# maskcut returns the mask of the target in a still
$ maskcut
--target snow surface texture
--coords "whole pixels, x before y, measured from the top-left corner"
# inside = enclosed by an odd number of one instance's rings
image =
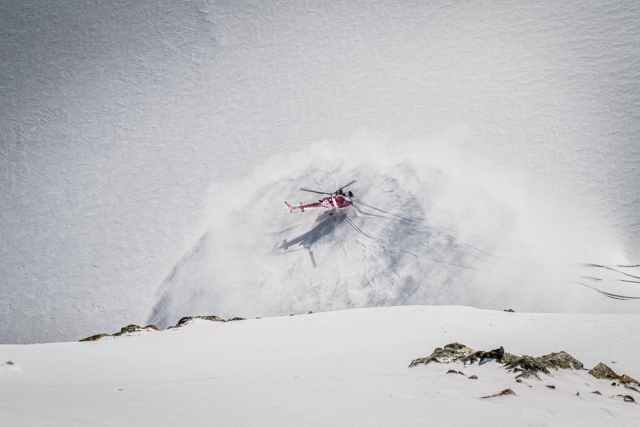
[[[168,276],[160,290],[162,294],[148,322],[163,328],[176,323],[185,313],[201,315],[212,313],[225,317],[242,316],[250,317],[373,306],[458,303],[498,309],[561,311],[640,311],[640,302],[611,300],[588,288],[599,290],[612,297],[630,296],[640,301],[640,267],[611,267],[576,264],[583,259],[598,259],[613,262],[620,242],[608,241],[605,233],[582,237],[589,222],[562,222],[562,208],[547,200],[535,201],[523,196],[523,189],[486,167],[476,155],[473,160],[452,149],[450,136],[445,147],[436,144],[396,143],[392,150],[373,143],[369,138],[338,146],[328,144],[315,146],[310,151],[276,159],[257,169],[254,176],[238,184],[212,189],[211,227]],[[349,188],[355,193],[354,207],[333,216],[330,211],[312,211],[289,216],[278,198],[302,181],[308,187],[331,191],[341,185],[328,177],[357,177],[361,180]],[[321,196],[293,191],[307,200]],[[588,244],[599,240],[596,248]]]
[[[490,362],[482,365],[436,364],[407,367],[413,359],[430,355],[434,349],[456,341],[485,351],[502,346],[510,353],[536,356],[565,350],[590,369],[601,362],[638,380],[640,376],[638,339],[639,315],[507,313],[486,311],[465,307],[434,307],[414,306],[354,310],[223,323],[199,320],[180,328],[96,342],[47,344],[23,346],[0,345],[0,361],[13,360],[22,370],[8,369],[0,377],[0,412],[3,425],[92,426],[134,425],[139,426],[211,425],[238,426],[389,426],[393,425],[412,426],[636,426],[640,424],[640,410],[637,404],[624,402],[617,394],[632,395],[638,402],[640,393],[599,380],[584,371],[557,371],[520,383],[499,364]],[[510,387],[517,395],[481,399]],[[446,374],[449,369],[463,371],[466,376]]]
[[[534,310],[637,310],[631,302],[593,301],[589,289],[566,302],[543,298],[551,284],[529,287],[498,281],[496,293],[488,289],[487,279],[446,267],[460,258],[455,244],[430,239],[415,249],[395,234],[413,236],[405,225],[363,217],[335,218],[316,231],[326,235],[310,246],[309,236],[285,251],[281,244],[312,230],[314,218],[283,216],[259,229],[255,248],[247,238],[288,199],[302,186],[334,186],[357,177],[360,200],[376,208],[418,221],[418,236],[434,231],[518,262],[624,264],[640,259],[639,191],[640,7],[634,3],[574,2],[404,2],[380,1],[284,2],[244,1],[2,2],[0,14],[0,342],[20,343],[77,339],[100,331],[113,331],[128,323],[142,323],[155,303],[154,317],[166,319],[194,311],[237,310],[239,293],[221,294],[232,282],[219,274],[258,276],[269,268],[250,262],[237,266],[238,254],[228,253],[234,271],[218,265],[187,273],[198,265],[191,252],[204,247],[203,258],[217,252],[232,230],[219,237],[205,232],[224,224],[235,227],[239,241],[232,244],[273,263],[274,254],[265,255],[266,243],[298,281],[338,265],[324,292],[317,277],[307,284],[325,309],[407,301],[455,302],[497,307],[513,301],[516,294],[532,297],[525,305]],[[230,188],[254,183],[239,196],[258,195],[251,207],[255,216],[233,212],[249,221],[246,225],[207,210],[207,188],[237,180]],[[289,310],[297,282],[287,280],[256,291],[264,305],[249,300],[246,311],[266,311]],[[262,176],[253,167],[293,151],[306,171],[291,163],[292,175]],[[407,153],[393,153],[394,165],[372,150],[406,147]],[[441,163],[409,157],[426,146]],[[354,279],[346,286],[346,259],[373,264],[352,266]],[[380,277],[395,268],[394,287],[385,289]],[[614,293],[632,293],[616,281],[603,288]],[[165,299],[183,285],[185,294],[175,304]],[[242,202],[218,200],[220,209],[247,206]],[[466,157],[449,170],[450,152]],[[370,239],[384,239],[387,250],[383,255]],[[461,195],[443,193],[472,181]],[[441,246],[449,249],[434,260],[424,260]],[[372,238],[340,239],[356,235],[354,225]],[[563,282],[555,297],[575,292]],[[195,304],[201,291],[213,304]],[[400,213],[399,201],[415,210]],[[296,229],[283,234],[285,220]],[[484,224],[494,207],[498,216]],[[492,179],[499,179],[496,188],[486,188]],[[350,157],[339,158],[343,145]],[[330,252],[329,241],[341,244]],[[246,293],[248,281],[237,284]],[[398,196],[382,190],[400,189]],[[518,281],[528,276],[517,270]]]

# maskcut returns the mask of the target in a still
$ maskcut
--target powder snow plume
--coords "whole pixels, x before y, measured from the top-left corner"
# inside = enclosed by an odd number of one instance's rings
[[[253,175],[243,180],[211,187],[206,230],[161,284],[149,321],[165,328],[184,315],[209,314],[250,317],[365,307],[416,304],[458,304],[497,309],[511,307],[521,311],[611,311],[636,312],[640,306],[640,268],[627,259],[615,232],[599,225],[584,211],[574,217],[560,201],[532,195],[527,189],[527,173],[510,170],[489,159],[468,155],[459,147],[467,135],[462,129],[420,141],[390,141],[359,133],[347,141],[319,143],[299,152],[275,156],[256,168]],[[314,202],[319,196],[298,190],[302,187],[330,192],[353,179],[354,206],[335,216],[321,209],[288,215],[283,203]]]

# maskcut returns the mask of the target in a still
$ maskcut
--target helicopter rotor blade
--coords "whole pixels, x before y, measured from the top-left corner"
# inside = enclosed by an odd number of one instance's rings
[[[347,184],[340,187],[339,186],[339,190],[341,190],[352,184],[356,182],[358,180],[354,180],[352,181]]]
[[[313,193],[324,195],[330,195],[331,193],[317,191],[303,188],[300,188],[300,190],[308,192]]]

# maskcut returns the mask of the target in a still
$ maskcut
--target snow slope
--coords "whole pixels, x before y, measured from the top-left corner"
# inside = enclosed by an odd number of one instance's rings
[[[636,312],[640,311],[640,267],[606,266],[618,260],[620,242],[605,240],[611,237],[605,233],[585,236],[590,220],[562,221],[564,205],[554,205],[552,200],[527,198],[526,190],[477,157],[470,158],[455,149],[450,135],[443,141],[395,143],[393,151],[365,136],[339,145],[321,144],[310,151],[274,159],[258,169],[255,176],[235,185],[229,184],[212,190],[211,227],[167,276],[148,322],[166,328],[186,314],[254,317],[361,307],[418,304],[461,304],[498,309],[509,306],[519,310],[555,311]],[[289,192],[305,200],[315,200],[317,195],[296,191],[298,186],[331,191],[352,178],[360,179],[350,189],[355,193],[354,206],[338,216],[312,210],[290,216],[278,199]],[[585,260],[596,260],[598,266],[579,263]]]
[[[637,357],[640,347],[635,337],[640,332],[638,315],[508,313],[450,306],[413,306],[352,310],[221,323],[200,320],[181,328],[94,342],[0,346],[0,360],[15,362],[11,370],[0,367],[0,424],[13,426],[40,425],[56,426],[169,425],[173,424],[243,426],[351,425],[355,426],[438,425],[633,426],[640,424],[639,406],[611,395],[630,394],[640,401],[640,393],[611,386],[609,381],[596,379],[583,371],[552,371],[552,375],[519,383],[496,363],[469,366],[433,364],[407,368],[412,359],[428,356],[436,348],[455,341],[484,351],[502,346],[510,353],[536,356],[565,350],[590,369],[600,362],[637,379],[640,375]],[[518,395],[484,399],[480,398],[510,388]],[[451,368],[479,378],[473,381],[462,375],[445,374]]]
[[[253,209],[272,220],[284,197],[303,198],[294,192],[299,186],[334,186],[356,175],[363,202],[382,210],[396,209],[398,199],[417,209],[411,217],[431,216],[420,227],[447,234],[500,257],[514,248],[515,262],[623,264],[640,260],[639,182],[640,8],[634,3],[527,1],[500,2],[395,1],[179,1],[151,0],[111,2],[32,0],[0,3],[0,343],[25,343],[70,340],[128,323],[142,323],[154,307],[166,306],[169,317],[191,314],[199,306],[177,300],[174,308],[161,298],[181,288],[198,293],[207,280],[225,288],[228,278],[209,274],[215,266],[186,275],[191,254],[219,217],[209,212],[208,190],[255,180],[254,167],[295,151],[313,170],[256,182],[244,191],[256,199]],[[477,279],[479,289],[458,289],[412,300],[396,288],[385,289],[378,280],[369,293],[360,291],[361,281],[387,272],[389,259],[355,267],[357,289],[331,296],[336,283],[329,283],[322,298],[325,308],[408,302],[451,302],[498,307],[522,294],[522,288],[499,283],[497,293],[486,290],[488,279]],[[425,176],[419,176],[423,163],[390,165],[369,155],[369,169],[354,151],[351,138],[360,139],[361,130],[385,152],[409,145],[401,161],[434,138],[470,159],[483,159],[474,176],[469,172],[473,162],[428,164]],[[527,303],[532,310],[634,311],[585,298],[571,298],[567,306],[544,298],[544,288]],[[286,257],[297,281],[289,283],[290,290],[312,274],[308,249]],[[353,165],[330,159],[327,169],[313,161],[328,156],[313,146],[329,140],[334,154],[346,145]],[[430,290],[467,277],[459,272],[444,268],[427,273]],[[320,240],[310,249],[323,265],[337,264],[344,276],[343,257],[333,257]],[[418,266],[398,258],[400,272],[418,282],[431,262]],[[445,200],[432,191],[461,188],[470,183],[460,200]],[[308,216],[303,224],[277,240],[295,239],[314,228]],[[373,220],[350,218],[363,231],[380,238]],[[379,193],[396,187],[418,198],[412,202]],[[262,237],[248,252],[263,255],[265,241],[275,248],[275,239]],[[263,313],[276,311],[278,292],[267,303]],[[447,149],[429,149],[437,158],[447,158]],[[275,233],[284,230],[280,222],[265,225]],[[208,296],[210,308],[219,307],[222,300]],[[225,310],[237,308],[232,292]],[[260,223],[248,222],[242,238]],[[252,265],[250,277],[266,270]],[[486,223],[492,208],[500,215]],[[339,235],[352,226],[343,221]],[[231,217],[222,222],[240,228]],[[173,267],[182,271],[171,281]],[[286,300],[279,310],[290,310]],[[197,301],[196,293],[183,298]],[[527,221],[537,229],[521,227]]]

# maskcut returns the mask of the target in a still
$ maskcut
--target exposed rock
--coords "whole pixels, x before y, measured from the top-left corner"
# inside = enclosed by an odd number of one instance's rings
[[[100,333],[80,340],[81,342],[88,341],[96,341],[104,337],[110,336],[117,337],[129,333],[152,329],[153,330],[159,331],[159,328],[155,325],[149,325],[142,327],[132,324],[124,327],[119,332],[112,334]],[[175,326],[168,327],[167,329],[172,329],[181,327],[194,319],[202,319],[210,321],[225,322],[225,320],[217,316],[190,316],[181,318]],[[228,321],[245,320],[244,318],[236,317]]]
[[[288,316],[295,316],[295,314],[291,314]]]
[[[468,379],[477,379],[479,378],[475,375],[471,375],[473,376],[468,377]]]
[[[547,355],[539,357],[543,364],[549,368],[552,368],[556,370],[561,369],[571,369],[580,370],[584,369],[583,364],[569,354],[563,351],[557,353],[551,353]]]
[[[504,365],[510,372],[521,373],[515,377],[518,378],[529,378],[533,377],[537,379],[540,379],[536,372],[542,372],[549,375],[550,373],[544,364],[540,359],[525,355]]]
[[[449,344],[444,346],[444,349],[453,350],[460,350],[464,348],[468,348],[463,344],[461,344],[456,342],[456,343]]]
[[[413,367],[420,364],[424,364],[426,365],[433,362],[438,363],[442,363],[438,358],[449,358],[454,357],[455,353],[453,350],[445,350],[438,347],[433,352],[429,357],[415,359],[410,363],[409,367]]]
[[[511,358],[516,357],[505,352],[503,347],[488,352],[482,351],[476,351],[462,344],[456,342],[451,344],[445,345],[444,348],[436,348],[432,354],[425,358],[416,359],[412,361],[409,367],[415,366],[419,364],[440,363],[461,362],[466,365],[468,363],[472,364],[476,362],[481,362],[486,359],[495,359],[501,362],[506,355]]]
[[[593,392],[591,393],[593,394],[602,395],[599,391],[595,391]]]
[[[512,395],[517,396],[511,389],[506,389],[497,394],[489,396],[485,396],[481,398],[490,398],[495,397],[508,395]]]
[[[408,367],[413,367],[420,364],[461,362],[465,365],[468,363],[472,364],[476,362],[482,363],[485,359],[493,359],[500,363],[504,364],[506,369],[517,374],[516,379],[536,378],[540,381],[539,372],[550,375],[549,369],[574,369],[578,370],[583,369],[583,364],[566,352],[552,353],[539,357],[534,357],[526,355],[520,357],[506,352],[502,346],[489,352],[473,350],[465,345],[458,342],[446,345],[442,348],[436,348],[430,356],[424,358],[414,359]]]
[[[626,386],[630,385],[628,384],[633,384],[637,386],[640,386],[640,382],[632,378],[625,374],[624,374],[619,377],[619,381],[625,385]]]
[[[512,309],[505,309],[502,311],[507,312],[514,313],[516,312]]]
[[[589,374],[599,379],[616,380],[627,388],[638,392],[637,386],[640,386],[639,382],[633,378],[625,374],[621,375],[616,374],[613,370],[603,363],[599,363],[599,364],[589,371]],[[615,381],[611,384],[614,385]]]
[[[80,340],[80,342],[95,341],[96,341],[106,336],[110,336],[110,334],[102,333],[101,334],[97,334]]]
[[[306,314],[314,314],[312,313],[314,312],[310,311]]]
[[[495,359],[499,361],[501,361],[503,357],[505,352],[503,347],[502,346],[498,349],[495,349],[488,352],[480,352],[480,351],[475,353],[474,356],[475,357],[479,358],[480,362],[481,362],[486,359]]]
[[[488,352],[482,351],[477,351],[462,359],[462,361],[465,365],[468,363],[472,364],[477,361],[482,362],[487,359],[494,359],[500,363],[505,363],[516,360],[517,356],[511,354],[504,351],[504,348],[501,346],[500,348],[492,350]]]
[[[135,332],[141,330],[141,327],[137,325],[131,324],[125,327],[121,328],[121,330],[118,334],[130,333]]]
[[[121,328],[121,331],[113,334],[112,335],[113,337],[124,335],[122,334],[136,332],[142,330],[140,326],[132,324],[130,324],[125,327]]]
[[[450,370],[446,373],[449,374],[459,374],[465,376],[465,374],[463,372],[454,370]]]
[[[613,379],[617,378],[617,374],[606,365],[604,363],[600,363],[590,370],[588,373],[599,379]]]
[[[200,318],[204,320],[220,322],[224,322],[224,319],[214,315],[210,315],[212,316],[197,316],[197,318]]]
[[[625,402],[636,403],[634,398],[633,397],[629,395],[625,395],[619,394],[618,397],[622,397]]]
[[[246,320],[245,318],[239,317],[235,317],[231,319],[226,320],[228,321],[227,322],[231,321],[235,321]]]
[[[137,332],[148,329],[152,329],[158,331],[159,329],[154,325],[148,325],[143,328],[137,325],[132,324],[125,327],[121,328],[120,332],[112,334],[108,334],[104,333],[94,335],[80,340],[80,342],[95,341],[99,340],[104,337],[111,336],[116,337],[121,336],[127,333]]]
[[[436,348],[430,356],[413,360],[409,366],[410,368],[420,364],[439,363],[449,363],[453,361],[463,360],[476,352],[462,344],[456,342],[456,343],[446,345],[444,348]]]
[[[189,322],[194,319],[201,319],[210,321],[221,322],[225,322],[225,320],[217,316],[213,315],[214,316],[190,316],[181,318],[178,322],[174,327],[175,328],[183,326]]]
[[[547,388],[552,389],[556,389],[555,385],[546,385]]]
[[[539,357],[534,357],[525,355],[505,363],[505,367],[512,372],[521,372],[516,378],[532,378],[540,379],[538,375],[539,372],[550,374],[548,367],[555,370],[562,369],[583,369],[583,364],[566,352],[562,351],[558,353],[552,353]]]
[[[507,364],[508,363],[513,363],[517,361],[518,358],[519,360],[519,356],[511,354],[512,353],[505,352],[503,356],[502,357],[501,363]]]

